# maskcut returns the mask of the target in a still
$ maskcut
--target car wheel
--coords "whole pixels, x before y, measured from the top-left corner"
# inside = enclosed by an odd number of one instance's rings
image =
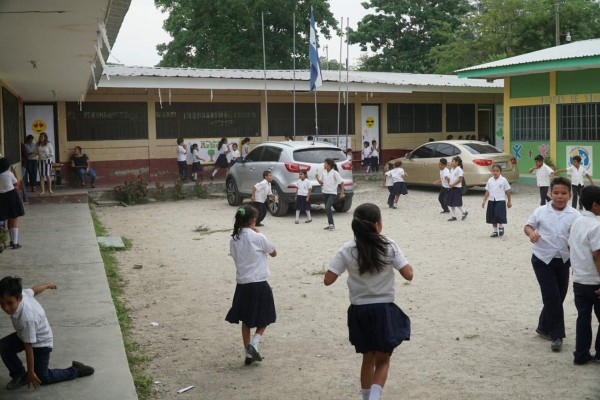
[[[467,184],[463,177],[462,185],[461,190],[461,194],[464,195],[468,192],[469,188],[468,189]]]
[[[277,184],[272,183],[271,188],[273,195],[277,197],[277,202],[271,197],[269,197],[268,202],[268,208],[271,214],[278,217],[286,215],[289,207],[289,204],[283,199],[282,192]]]
[[[238,190],[237,184],[233,178],[227,179],[226,188],[227,200],[230,206],[238,206],[242,204],[242,198]]]
[[[336,212],[348,212],[352,205],[352,196],[345,196],[343,200],[333,203],[333,207]]]

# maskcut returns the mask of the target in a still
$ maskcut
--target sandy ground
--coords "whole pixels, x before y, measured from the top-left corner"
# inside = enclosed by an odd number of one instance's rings
[[[313,210],[313,223],[295,225],[293,214],[278,219],[268,214],[262,232],[276,245],[279,256],[270,260],[271,278],[279,320],[268,328],[259,349],[265,361],[244,367],[240,327],[224,322],[235,287],[235,266],[227,251],[235,210],[222,199],[158,203],[126,208],[98,208],[98,214],[110,233],[132,239],[133,249],[118,255],[128,287],[126,296],[135,322],[135,338],[151,358],[148,372],[158,384],[154,384],[158,399],[360,399],[359,373],[361,358],[347,340],[346,312],[349,302],[345,277],[329,288],[322,284],[323,273],[328,261],[341,244],[352,238],[350,223],[352,213],[335,214],[336,231],[323,231],[327,219],[323,208]],[[491,226],[485,224],[481,190],[473,190],[463,199],[470,213],[467,221],[447,222],[447,214],[440,215],[436,190],[411,188],[396,211],[385,207],[387,192],[377,184],[359,182],[353,205],[370,201],[382,206],[384,231],[400,245],[415,270],[415,279],[409,284],[397,275],[396,302],[412,319],[412,338],[395,350],[383,396],[388,399],[600,399],[600,363],[582,366],[573,366],[576,311],[571,288],[565,302],[567,336],[562,353],[551,353],[549,343],[534,333],[542,301],[530,261],[530,244],[521,229],[538,202],[537,187],[522,184],[513,186],[513,204],[505,237],[490,239]],[[193,384],[195,388],[182,395],[176,390]],[[211,228],[208,233],[193,232],[199,225]],[[134,264],[143,264],[143,269],[133,269]]]

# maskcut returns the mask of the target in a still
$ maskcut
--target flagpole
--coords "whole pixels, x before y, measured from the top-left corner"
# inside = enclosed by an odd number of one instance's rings
[[[265,103],[266,130],[267,141],[269,137],[269,129],[268,106],[268,98],[267,87],[266,64],[266,52],[265,45],[264,22],[264,13],[261,13],[262,27],[262,33],[263,55],[263,69],[264,81]]]
[[[296,82],[295,78],[296,58],[296,53],[295,55],[296,50],[295,45],[296,45],[295,36],[295,11],[294,9],[293,20],[293,140],[296,140],[295,135],[296,137],[296,88],[295,84]]]
[[[316,33],[316,27],[314,19],[314,13],[311,6],[310,23],[309,48],[310,70],[310,82],[309,87],[312,92],[314,89],[315,117],[315,135],[317,139],[319,134],[318,129],[317,92],[317,88],[322,85],[322,78],[319,63],[317,38]]]
[[[341,62],[342,58],[343,42],[343,35],[344,37],[343,28],[343,17],[341,17],[340,24],[340,47],[339,68],[338,87],[338,102],[337,129],[336,131],[339,139],[340,132],[340,128],[341,100],[341,76],[342,66]]]
[[[349,47],[348,34],[346,34],[346,42],[347,46],[346,57],[346,70],[347,74],[346,81],[347,85],[346,86],[346,143],[348,149],[348,145],[349,123],[349,95],[348,91],[349,85]],[[348,31],[349,25],[349,19],[347,16],[346,30]]]

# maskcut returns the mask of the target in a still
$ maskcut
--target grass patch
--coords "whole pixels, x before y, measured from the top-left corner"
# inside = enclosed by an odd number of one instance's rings
[[[103,261],[112,299],[115,306],[117,316],[122,333],[127,359],[139,400],[148,400],[153,398],[152,378],[146,374],[144,370],[149,360],[132,337],[132,321],[128,312],[129,310],[123,298],[125,283],[119,269],[115,253],[117,250],[100,245],[100,250]],[[107,232],[95,212],[91,210],[94,228],[97,236],[107,236]],[[130,249],[132,244],[130,240],[124,237],[125,251]]]
[[[312,276],[319,275],[325,275],[326,271],[327,273],[327,268],[325,264],[323,264],[322,268],[319,270],[315,270],[311,272],[310,271],[310,275],[314,275]]]
[[[210,229],[210,227],[203,225],[201,225],[192,230],[194,232],[202,234],[209,234],[221,232],[229,232],[232,230],[230,229],[226,229],[214,230]],[[199,239],[194,239],[197,240]]]

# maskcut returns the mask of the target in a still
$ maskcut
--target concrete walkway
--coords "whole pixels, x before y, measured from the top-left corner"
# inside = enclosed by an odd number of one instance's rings
[[[7,249],[0,256],[0,276],[15,275],[23,278],[24,288],[51,281],[58,285],[58,290],[47,290],[36,297],[45,310],[54,334],[54,346],[50,361],[50,368],[65,368],[70,366],[73,359],[94,366],[95,374],[89,377],[42,387],[36,390],[25,387],[9,392],[4,388],[10,379],[6,367],[0,362],[0,399],[54,399],[84,399],[89,400],[110,399],[129,400],[137,397],[125,354],[122,337],[110,293],[88,205],[84,204],[43,204],[26,206],[26,216],[20,219],[19,243],[24,247],[17,250]],[[0,337],[6,336],[14,331],[8,316],[2,311],[0,318]]]

